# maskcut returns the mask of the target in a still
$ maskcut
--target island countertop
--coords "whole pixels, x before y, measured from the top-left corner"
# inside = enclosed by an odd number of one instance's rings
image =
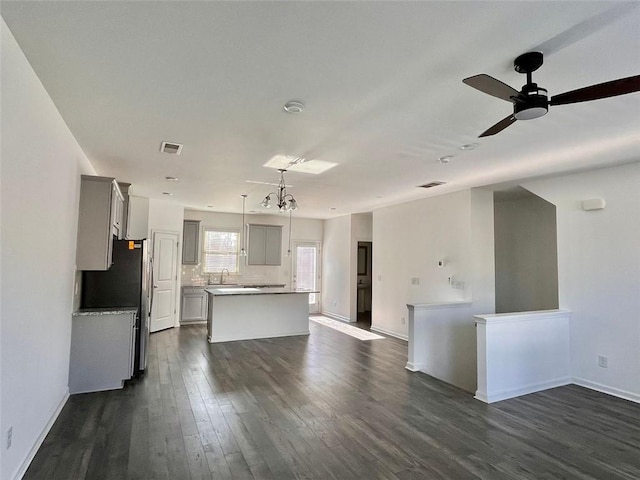
[[[265,288],[265,289],[254,287],[233,287],[229,288],[205,288],[205,292],[209,293],[210,295],[217,296],[254,295],[290,294],[302,294],[319,293],[318,291],[314,291],[288,288]]]

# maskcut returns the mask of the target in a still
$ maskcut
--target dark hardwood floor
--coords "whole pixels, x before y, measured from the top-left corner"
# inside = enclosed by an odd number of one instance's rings
[[[474,400],[471,395],[427,376],[405,370],[407,343],[392,339],[363,342],[312,322],[310,336],[209,345],[202,326],[185,327],[152,334],[149,372],[122,390],[72,396],[31,464],[25,479],[172,479],[422,479],[640,479],[640,405],[572,385],[489,405]]]

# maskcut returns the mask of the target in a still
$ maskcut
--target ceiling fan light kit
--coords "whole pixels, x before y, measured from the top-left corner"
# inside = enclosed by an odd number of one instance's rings
[[[481,74],[463,79],[464,83],[485,93],[509,102],[513,103],[513,114],[506,117],[482,133],[480,137],[495,135],[509,126],[517,120],[531,120],[545,115],[548,111],[549,106],[561,105],[601,99],[640,91],[640,75],[624,78],[590,86],[553,96],[549,99],[547,90],[539,86],[532,81],[532,73],[541,67],[543,63],[543,52],[527,52],[517,57],[514,61],[514,71],[527,75],[527,82],[519,92],[506,84],[486,74]]]

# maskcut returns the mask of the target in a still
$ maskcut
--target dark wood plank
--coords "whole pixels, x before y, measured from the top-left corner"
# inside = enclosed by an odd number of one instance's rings
[[[524,479],[637,480],[640,476],[640,405],[575,386],[568,386],[489,405],[477,401],[469,394],[425,375],[406,371],[407,343],[393,338],[364,342],[312,322],[311,335],[208,345],[204,326],[193,326],[159,332],[151,336],[149,366],[143,377],[129,382],[123,390],[71,396],[24,476],[28,479],[162,479],[341,479]]]

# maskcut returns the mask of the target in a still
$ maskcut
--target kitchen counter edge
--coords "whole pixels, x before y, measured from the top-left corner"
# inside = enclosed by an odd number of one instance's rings
[[[112,307],[108,308],[94,308],[80,309],[72,313],[73,316],[86,316],[109,315],[114,315],[132,313],[137,313],[137,308],[129,307]]]

